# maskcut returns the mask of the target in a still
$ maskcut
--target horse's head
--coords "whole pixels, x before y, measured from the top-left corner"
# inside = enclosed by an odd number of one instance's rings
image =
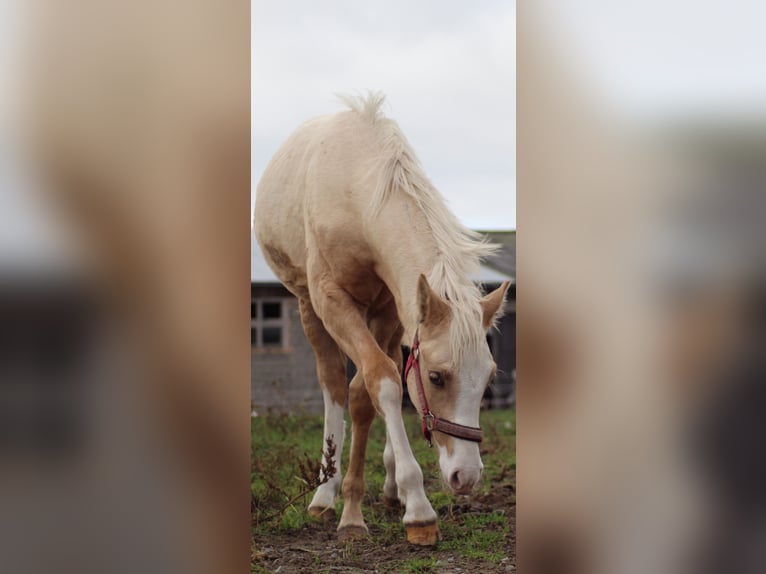
[[[424,406],[421,401],[416,372],[419,368],[427,408],[437,420],[431,435],[432,442],[438,447],[442,478],[454,493],[468,494],[480,480],[483,467],[478,442],[472,436],[478,434],[480,405],[486,388],[494,379],[496,368],[487,343],[485,334],[501,310],[507,288],[508,282],[478,301],[456,303],[443,300],[429,285],[425,277],[420,275],[417,295],[419,316],[417,361],[408,372],[407,383],[410,397],[423,417]]]

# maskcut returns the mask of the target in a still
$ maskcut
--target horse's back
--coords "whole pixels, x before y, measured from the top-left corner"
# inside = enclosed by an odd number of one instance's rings
[[[317,129],[326,118],[317,118],[299,126],[279,148],[267,166],[257,186],[254,219],[254,231],[265,258],[282,282],[298,296],[306,295],[304,203],[307,161],[313,150]]]
[[[257,188],[254,221],[255,233],[267,260],[278,276],[296,295],[306,296],[308,292],[307,277],[307,259],[315,250],[333,245],[353,245],[357,255],[367,251],[362,221],[375,183],[370,165],[376,151],[374,134],[362,119],[352,112],[344,112],[311,120],[297,128],[275,154],[265,171]]]

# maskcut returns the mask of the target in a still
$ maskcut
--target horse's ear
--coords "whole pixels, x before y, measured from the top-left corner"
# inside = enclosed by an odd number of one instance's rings
[[[483,317],[483,325],[484,329],[488,329],[503,312],[503,305],[508,288],[510,285],[510,281],[505,281],[501,286],[484,297],[480,301]]]
[[[418,290],[417,294],[419,321],[429,325],[435,325],[449,317],[449,307],[429,285],[425,276],[421,273],[418,280]]]

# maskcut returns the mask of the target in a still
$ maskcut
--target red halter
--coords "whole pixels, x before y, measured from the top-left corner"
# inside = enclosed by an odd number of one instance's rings
[[[422,417],[422,432],[430,447],[432,446],[432,431],[438,431],[457,438],[480,443],[483,439],[483,431],[479,428],[471,427],[452,422],[436,417],[431,411],[427,402],[422,381],[419,360],[419,339],[417,329],[410,354],[408,358],[405,370],[405,381],[410,371],[415,366],[415,376]]]

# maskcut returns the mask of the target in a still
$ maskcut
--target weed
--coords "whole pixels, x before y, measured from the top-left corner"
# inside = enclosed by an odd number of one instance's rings
[[[295,477],[305,485],[296,495],[290,496],[272,477],[264,473],[263,480],[269,492],[278,494],[287,500],[280,509],[264,517],[258,516],[257,522],[267,522],[279,516],[283,518],[282,523],[284,528],[286,516],[285,512],[290,508],[294,508],[294,503],[303,498],[321,485],[325,483],[337,473],[333,458],[336,452],[336,446],[333,441],[333,437],[327,437],[326,442],[326,448],[323,452],[323,462],[317,462],[306,454],[297,460],[300,477]],[[253,493],[251,499],[251,513],[258,509],[258,500]]]

